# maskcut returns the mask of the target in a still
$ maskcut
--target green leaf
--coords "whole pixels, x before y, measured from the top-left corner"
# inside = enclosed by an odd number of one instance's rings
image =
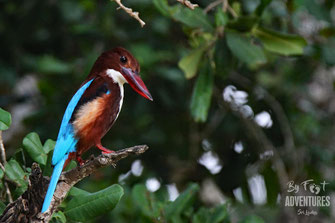
[[[22,186],[27,185],[27,183],[25,180],[25,175],[26,175],[24,171],[21,167],[19,163],[16,160],[12,159],[10,161],[6,163],[5,168],[5,173],[9,179],[10,179],[16,182]]]
[[[197,72],[200,61],[203,54],[206,48],[207,47],[202,46],[198,48],[193,50],[179,61],[178,65],[183,72],[185,73],[185,77],[188,79],[189,79],[195,76]]]
[[[46,141],[43,146],[43,150],[45,154],[47,154],[54,149],[56,142],[53,140],[50,139],[46,140]]]
[[[71,190],[70,190],[68,195],[71,196],[75,196],[73,197],[79,196],[77,197],[83,196],[87,196],[91,194],[91,193],[84,190],[80,189],[76,187],[72,187]]]
[[[210,209],[210,213],[208,223],[220,223],[224,221],[229,219],[228,211],[227,210],[227,206],[225,205],[218,205],[217,207]]]
[[[2,169],[0,169],[0,179],[2,179],[4,175],[4,173]]]
[[[254,68],[267,62],[263,49],[259,46],[254,43],[251,38],[245,35],[232,31],[228,31],[226,32],[227,44],[232,53],[239,59],[243,62],[245,63],[252,68]]]
[[[209,216],[210,214],[208,209],[201,207],[196,214],[193,215],[192,219],[192,223],[207,223],[209,219]]]
[[[47,155],[44,150],[41,142],[39,137],[37,133],[33,132],[31,133],[29,133],[23,140],[23,146],[32,159],[40,164],[45,165],[47,160]]]
[[[0,108],[0,131],[5,130],[7,130],[11,124],[11,114],[8,112]]]
[[[153,0],[153,2],[157,9],[165,16],[169,17],[170,15],[170,6],[168,5],[168,1],[166,0]]]
[[[256,10],[256,14],[259,16],[261,16],[264,10],[272,1],[273,0],[261,0],[261,1]]]
[[[188,208],[192,206],[193,202],[194,199],[196,194],[199,190],[199,186],[196,184],[192,183],[184,192],[180,194],[178,198],[173,202],[168,204],[165,209],[165,213],[167,217],[168,218],[172,218],[173,216],[177,216],[179,215]]]
[[[49,152],[47,155],[47,159],[46,164],[43,169],[43,175],[46,176],[51,176],[53,171],[52,163],[53,151]]]
[[[316,19],[320,20],[324,20],[328,22],[331,22],[331,15],[329,8],[327,8],[326,4],[321,4],[316,0],[302,0],[304,7],[306,7],[310,14],[311,14],[316,17]]]
[[[190,107],[191,111],[191,114],[195,121],[199,122],[205,122],[207,118],[209,107],[210,109],[211,97],[212,95],[214,78],[209,65],[206,65],[200,72],[200,73],[195,84],[195,86],[192,94]]]
[[[238,222],[240,223],[264,223],[264,220],[261,218],[255,215],[251,215],[253,216],[248,216],[241,221]]]
[[[302,55],[303,53],[304,48],[307,44],[307,43],[301,36],[285,34],[264,28],[258,27],[254,29],[253,30],[253,34],[261,40],[264,46],[268,51],[276,53],[287,56],[292,55]]]
[[[214,31],[214,27],[211,24],[207,15],[200,8],[196,8],[193,10],[190,9],[181,5],[182,4],[177,4],[173,6],[169,6],[167,0],[154,0],[154,4],[159,11],[165,16],[170,17],[177,21],[178,21],[191,28],[201,28],[203,31],[210,32]]]
[[[159,217],[161,204],[157,201],[155,199],[154,195],[147,190],[145,186],[141,184],[136,184],[132,190],[132,196],[134,200],[134,201],[141,210],[144,215],[148,217],[155,218]]]
[[[119,185],[115,184],[103,190],[84,196],[79,196],[74,198],[70,201],[66,207],[65,212],[64,212],[67,217],[74,221],[79,221],[86,222],[110,211],[114,208],[124,194],[123,188]]]
[[[201,28],[205,31],[208,32],[212,32],[214,29],[210,22],[209,21],[206,14],[200,8],[196,8],[193,10],[190,9],[181,5],[178,5],[178,7],[174,7],[171,11],[171,16],[176,20],[182,23],[191,28]]]
[[[50,223],[66,223],[66,218],[63,212],[59,211],[57,212],[55,212],[52,216],[52,217],[50,221]]]
[[[227,12],[226,14],[221,7],[218,7],[216,12],[215,15],[215,23],[217,27],[224,26],[228,23],[229,19],[228,14],[227,16]]]
[[[250,16],[241,16],[236,19],[228,21],[227,27],[233,30],[239,31],[242,32],[247,32],[252,30],[254,26],[258,24],[260,18],[252,15]]]
[[[36,68],[40,73],[55,74],[61,74],[63,75],[69,72],[70,72],[71,68],[68,64],[54,57],[49,55],[46,55],[38,59],[37,63]]]
[[[216,41],[214,54],[215,70],[215,74],[217,74],[223,76],[229,73],[232,68],[231,69],[232,64],[231,63],[231,59],[233,56],[231,52],[228,48],[226,41],[224,38],[221,38]]]
[[[0,202],[0,216],[2,214],[6,207],[6,206],[1,200]]]

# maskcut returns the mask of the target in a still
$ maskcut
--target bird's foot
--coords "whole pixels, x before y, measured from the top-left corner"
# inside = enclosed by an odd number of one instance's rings
[[[84,165],[86,161],[84,160],[79,156],[76,157],[76,158],[80,166]]]
[[[101,153],[105,153],[106,154],[115,152],[116,151],[110,150],[109,150],[104,147],[100,144],[98,144],[95,146],[103,152]]]

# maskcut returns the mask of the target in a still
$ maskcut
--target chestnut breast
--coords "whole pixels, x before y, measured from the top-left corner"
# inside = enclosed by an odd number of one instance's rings
[[[90,147],[99,142],[101,138],[105,135],[117,118],[121,108],[122,99],[123,95],[123,90],[118,84],[114,83],[104,83],[107,84],[107,91],[88,101],[80,106],[74,115],[73,124],[76,135],[79,140],[83,142],[79,144],[86,144],[86,146]]]

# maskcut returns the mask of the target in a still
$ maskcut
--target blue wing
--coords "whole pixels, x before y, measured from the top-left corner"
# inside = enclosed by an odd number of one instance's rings
[[[43,204],[42,209],[42,213],[48,210],[55,190],[57,185],[57,183],[63,169],[64,164],[67,158],[68,158],[69,152],[75,152],[75,147],[77,140],[74,135],[73,127],[70,120],[76,107],[82,96],[86,90],[90,85],[92,83],[93,79],[83,85],[75,94],[70,101],[66,109],[61,125],[56,144],[54,151],[52,161],[53,166],[54,164],[54,169],[45,198]]]
[[[74,152],[75,150],[75,146],[78,140],[75,138],[74,131],[73,127],[70,121],[70,120],[77,105],[85,91],[90,85],[92,83],[93,79],[83,85],[75,94],[72,98],[68,105],[64,114],[60,129],[57,140],[53,155],[52,162],[53,165],[55,165],[59,162],[70,152]]]

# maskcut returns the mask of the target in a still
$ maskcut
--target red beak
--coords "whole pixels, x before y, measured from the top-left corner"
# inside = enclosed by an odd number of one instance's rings
[[[138,93],[142,96],[152,101],[153,101],[153,99],[151,95],[141,78],[138,74],[137,72],[133,72],[130,68],[126,68],[122,67],[122,73],[125,78],[132,88]]]

